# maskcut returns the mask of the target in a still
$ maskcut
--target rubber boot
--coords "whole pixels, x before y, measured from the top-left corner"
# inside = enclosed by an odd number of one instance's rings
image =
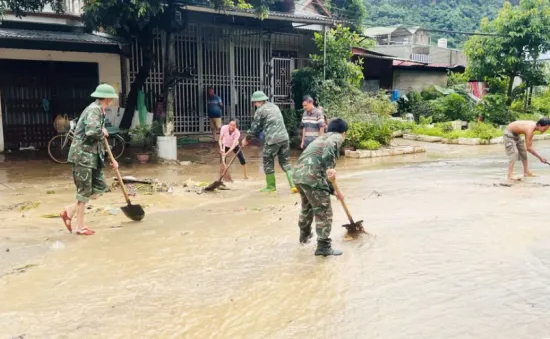
[[[315,252],[315,256],[331,256],[329,255],[338,256],[343,254],[343,252],[339,250],[337,250],[332,248],[330,242],[330,238],[328,241],[320,240],[318,240],[317,248]]]
[[[313,236],[311,229],[309,229],[309,232],[305,230],[300,230],[300,238],[299,240],[302,245],[307,244]]]
[[[292,175],[292,171],[287,171],[286,174],[287,178],[291,191],[291,193],[298,193],[298,189],[295,186],[293,182]]]
[[[276,185],[275,174],[273,173],[271,174],[267,174],[266,177],[266,184],[267,184],[265,188],[260,191],[262,192],[275,192],[276,190]]]

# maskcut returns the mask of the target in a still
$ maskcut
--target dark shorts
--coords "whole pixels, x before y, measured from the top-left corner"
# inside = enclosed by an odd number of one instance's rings
[[[97,168],[99,169],[95,169],[74,165],[73,168],[73,179],[77,190],[76,199],[82,202],[87,203],[93,195],[99,195],[103,194],[107,190],[107,186],[103,172],[103,164]]]
[[[239,152],[237,156],[241,165],[246,165],[246,160],[244,156],[243,152]],[[240,147],[238,146],[232,151],[236,154],[240,149]],[[229,147],[225,146],[225,152],[227,152],[231,149]]]

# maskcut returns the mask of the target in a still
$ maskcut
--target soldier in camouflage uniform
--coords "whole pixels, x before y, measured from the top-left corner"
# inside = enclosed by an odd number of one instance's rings
[[[302,206],[299,219],[300,237],[300,243],[305,244],[313,237],[311,225],[314,217],[316,223],[317,243],[316,256],[342,255],[342,251],[332,249],[330,235],[332,223],[332,210],[330,198],[330,194],[336,194],[338,199],[343,200],[343,194],[335,192],[330,180],[336,177],[335,167],[348,126],[344,120],[337,118],[330,122],[328,129],[328,133],[315,139],[300,156],[295,166],[293,177],[300,194]]]
[[[275,163],[275,157],[278,157],[279,163],[285,173],[291,189],[291,193],[297,193],[297,189],[294,185],[292,178],[292,170],[290,162],[290,149],[289,136],[285,126],[283,117],[279,108],[274,104],[267,101],[268,97],[262,91],[258,91],[252,94],[251,100],[257,108],[255,116],[250,129],[247,132],[246,139],[243,139],[242,146],[245,147],[253,136],[258,136],[262,130],[265,136],[265,140],[263,150],[263,164],[267,187],[261,190],[263,192],[271,192],[276,191],[275,171],[274,167]]]
[[[107,187],[103,172],[105,151],[104,146],[104,138],[108,137],[108,133],[104,126],[105,109],[111,105],[114,99],[118,98],[114,88],[106,83],[97,87],[95,92],[90,96],[97,99],[87,107],[82,113],[75,128],[75,132],[68,156],[68,162],[73,163],[73,178],[77,191],[75,204],[67,206],[60,215],[67,229],[72,233],[71,221],[75,214],[77,215],[77,235],[92,235],[96,232],[84,225],[84,217],[85,205],[89,200],[103,194]],[[115,160],[111,166],[118,169],[118,164]]]

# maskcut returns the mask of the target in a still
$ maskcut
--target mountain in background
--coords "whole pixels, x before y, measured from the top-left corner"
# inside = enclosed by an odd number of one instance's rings
[[[477,30],[483,17],[494,18],[506,0],[364,0],[367,10],[366,27],[381,26],[388,26],[400,24],[407,26],[420,26],[427,29],[433,29],[468,32],[473,32]],[[469,36],[461,34],[430,32],[432,44],[436,44],[438,38],[448,38],[448,47],[460,49]],[[511,0],[512,4],[517,5],[520,0]]]

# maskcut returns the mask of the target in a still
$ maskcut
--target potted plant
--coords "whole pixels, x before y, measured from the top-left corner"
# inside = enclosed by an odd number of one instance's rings
[[[136,154],[136,157],[140,163],[145,163],[149,162],[151,154],[154,144],[154,134],[152,133],[151,126],[145,125],[140,125],[130,130],[130,134],[132,135],[132,144],[141,148]]]

